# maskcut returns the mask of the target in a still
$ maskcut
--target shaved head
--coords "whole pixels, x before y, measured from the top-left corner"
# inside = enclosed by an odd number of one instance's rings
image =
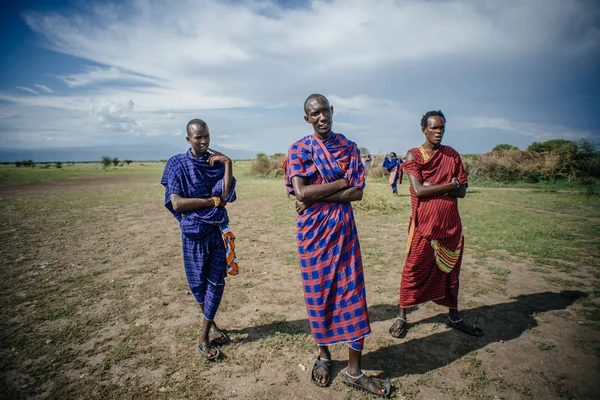
[[[304,103],[304,108],[305,114],[308,114],[307,109],[308,104],[313,100],[318,99],[323,100],[329,107],[329,102],[327,98],[324,95],[320,94],[310,94],[312,95],[308,96]]]
[[[200,119],[193,119],[188,122],[187,127],[186,125],[187,136],[190,136],[190,130],[194,127],[198,130],[207,130],[208,128],[206,122]]]

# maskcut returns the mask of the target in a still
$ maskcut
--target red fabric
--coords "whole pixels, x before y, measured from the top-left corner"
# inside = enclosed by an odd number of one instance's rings
[[[400,301],[401,307],[410,307],[428,301],[434,301],[439,304],[453,308],[457,307],[460,268],[462,259],[462,251],[458,262],[451,273],[445,273],[436,266],[431,240],[436,238],[446,249],[457,250],[462,236],[462,227],[456,198],[444,195],[418,199],[410,187],[412,211],[410,223],[415,222],[415,230],[402,274]],[[409,151],[415,156],[415,160],[407,160],[403,166],[408,175],[413,175],[422,182],[437,184],[449,183],[454,176],[460,183],[468,185],[467,176],[459,154],[451,147],[441,146],[427,162],[417,147]]]

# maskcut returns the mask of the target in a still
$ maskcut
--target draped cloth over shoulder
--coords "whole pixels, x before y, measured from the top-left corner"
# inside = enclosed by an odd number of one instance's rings
[[[351,203],[315,202],[297,216],[297,240],[305,303],[314,339],[318,345],[327,345],[344,341],[355,350],[362,350],[365,336],[371,332],[368,317],[362,259]],[[311,134],[293,144],[290,148],[285,163],[285,179],[287,190],[293,195],[292,177],[297,176],[306,178],[311,185],[323,184],[343,178],[348,180],[350,187],[362,189],[365,185],[364,170],[356,144],[352,142],[339,133],[332,133],[328,138],[322,141]]]
[[[464,247],[464,241],[457,199],[446,195],[422,198],[417,198],[410,187],[412,211],[409,226],[407,249],[407,256],[402,276],[400,302],[403,308],[413,306],[428,301],[432,301],[451,308],[457,308],[460,269]],[[415,160],[408,160],[402,165],[406,173],[415,177],[420,181],[435,184],[446,184],[455,176],[461,184],[467,185],[467,175],[459,154],[449,146],[441,146],[430,158],[422,147],[409,150],[414,156]]]
[[[209,164],[209,153],[195,158],[189,149],[187,153],[174,156],[167,161],[161,182],[165,189],[164,205],[178,221],[181,229],[184,267],[190,288],[198,303],[204,304],[204,314],[207,319],[213,320],[221,300],[225,283],[224,279],[227,272],[234,275],[238,270],[234,250],[234,237],[229,228],[229,221],[226,207],[211,207],[193,211],[181,212],[174,209],[170,199],[173,193],[185,198],[197,198],[222,197],[223,191],[225,166],[221,163]],[[236,197],[235,187],[237,182],[234,177],[230,191],[224,201],[229,202],[235,201]]]

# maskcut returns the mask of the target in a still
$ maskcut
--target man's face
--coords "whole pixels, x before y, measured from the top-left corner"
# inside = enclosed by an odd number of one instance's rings
[[[210,135],[208,127],[204,127],[197,124],[195,124],[190,126],[186,140],[190,145],[195,156],[200,156],[207,152],[210,145]]]
[[[321,97],[317,97],[310,100],[306,105],[305,112],[306,114],[304,118],[306,122],[312,125],[315,133],[322,138],[326,138],[330,135],[332,127],[332,121],[333,109],[327,100]]]
[[[445,124],[443,118],[439,116],[430,116],[427,121],[427,126],[422,130],[425,135],[427,141],[431,143],[435,146],[440,145],[445,131]]]

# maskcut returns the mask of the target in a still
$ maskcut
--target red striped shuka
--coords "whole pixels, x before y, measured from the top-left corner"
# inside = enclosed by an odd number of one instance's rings
[[[421,198],[416,196],[411,185],[410,189],[412,212],[409,224],[409,234],[407,246],[407,255],[402,274],[400,289],[400,307],[407,308],[429,301],[451,308],[458,308],[459,277],[462,258],[464,249],[461,220],[459,215],[457,198],[445,195]],[[459,154],[452,147],[442,145],[431,158],[421,146],[409,150],[414,156],[416,160],[408,160],[402,165],[407,174],[416,177],[419,181],[434,184],[447,184],[455,176],[460,184],[468,185],[467,175]]]
[[[364,337],[371,332],[368,315],[363,267],[359,242],[351,203],[315,202],[296,217],[297,241],[306,308],[314,341],[320,346],[343,342],[357,351],[362,351],[364,344]],[[286,174],[285,181],[288,192],[293,195],[292,177],[297,176],[306,178],[312,186],[346,178],[352,188],[365,188],[364,167],[361,161],[357,145],[339,133],[332,133],[329,137],[322,141],[313,135],[309,135],[294,143],[290,148],[286,159],[285,168]]]

